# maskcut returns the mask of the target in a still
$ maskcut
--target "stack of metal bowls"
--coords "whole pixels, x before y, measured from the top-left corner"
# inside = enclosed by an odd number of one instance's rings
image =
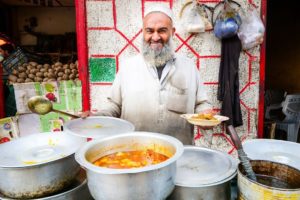
[[[39,133],[20,138],[0,145],[0,187],[1,199],[29,199],[42,198],[49,199],[50,196],[60,196],[59,193],[67,194],[67,196],[71,193],[65,189],[76,191],[84,186],[85,182],[85,178],[78,179],[80,167],[74,158],[74,154],[78,149],[81,146],[86,143],[86,139],[70,135],[63,132],[50,133]]]

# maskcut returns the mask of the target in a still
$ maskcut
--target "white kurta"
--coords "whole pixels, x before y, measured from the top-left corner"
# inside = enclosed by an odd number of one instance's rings
[[[192,113],[211,108],[210,104],[207,101],[207,96],[199,75],[199,72],[193,62],[189,59],[180,55],[176,55],[174,60],[168,62],[165,67],[162,73],[161,79],[159,80],[156,68],[148,66],[141,55],[138,55],[129,59],[120,65],[120,69],[112,86],[111,94],[109,97],[109,103],[105,109],[101,110],[100,114],[109,116],[120,117],[134,124],[137,131],[145,131],[163,133],[176,137],[185,144],[193,144],[193,127],[180,117],[181,114],[188,113]]]

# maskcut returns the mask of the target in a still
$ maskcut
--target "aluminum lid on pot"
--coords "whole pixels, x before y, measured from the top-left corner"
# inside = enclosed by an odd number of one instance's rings
[[[177,162],[177,169],[175,181],[175,185],[179,186],[190,187],[197,187],[214,185],[219,184],[234,177],[237,173],[237,169],[238,161],[231,156],[223,152],[215,150],[200,147],[192,146],[185,146],[183,155],[179,159]]]
[[[11,168],[32,167],[37,165],[44,164],[69,156],[75,153],[82,145],[86,143],[86,139],[67,134],[64,132],[46,132],[42,133],[37,133],[29,135],[0,145],[0,168]]]
[[[101,116],[91,116],[84,119],[80,118],[71,120],[65,123],[64,126],[64,131],[73,135],[85,138],[96,138],[98,139],[130,132],[134,131],[135,128],[133,124],[128,121],[121,119],[113,117]]]

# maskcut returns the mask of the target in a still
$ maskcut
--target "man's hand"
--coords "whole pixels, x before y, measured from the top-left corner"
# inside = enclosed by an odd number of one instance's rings
[[[89,116],[93,116],[92,112],[90,111],[85,111],[81,113],[80,116],[80,117],[84,119]]]

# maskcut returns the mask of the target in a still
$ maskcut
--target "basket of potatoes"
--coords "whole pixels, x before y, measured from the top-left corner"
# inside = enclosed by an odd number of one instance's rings
[[[47,64],[39,64],[36,62],[30,62],[20,65],[14,69],[12,71],[8,77],[8,84],[20,83],[37,82],[49,82],[53,81],[72,80],[78,80],[79,75],[78,72],[78,62],[76,61],[75,63],[65,64],[60,63],[62,62],[57,62],[51,65],[46,63]]]

